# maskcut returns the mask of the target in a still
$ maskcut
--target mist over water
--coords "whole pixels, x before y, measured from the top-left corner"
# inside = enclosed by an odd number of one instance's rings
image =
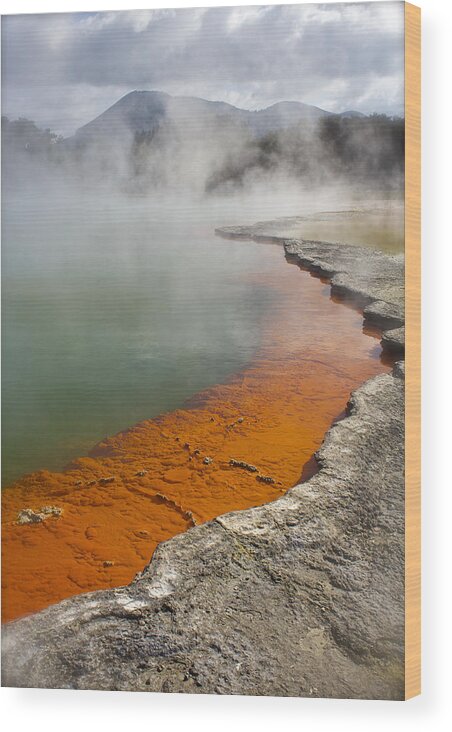
[[[181,406],[188,397],[244,367],[258,350],[266,317],[279,305],[277,294],[259,283],[259,274],[275,267],[275,258],[262,244],[226,241],[214,237],[214,228],[284,217],[308,217],[300,224],[288,221],[286,235],[347,241],[398,251],[402,237],[392,240],[391,201],[400,198],[402,154],[401,121],[385,118],[350,119],[331,116],[295,124],[284,105],[259,115],[216,103],[134,92],[65,141],[25,120],[3,121],[3,401],[3,482],[40,468],[60,469],[71,459],[86,452],[99,440],[141,420]],[[369,199],[383,199],[384,205],[373,220],[350,217],[347,209],[369,207]],[[277,266],[286,266],[281,252]],[[323,211],[335,212],[326,220]],[[382,235],[383,223],[390,233]]]
[[[37,468],[59,469],[70,459],[87,452],[100,438],[180,405],[195,392],[245,366],[260,345],[261,322],[276,304],[274,294],[248,277],[274,266],[274,260],[262,245],[223,241],[213,235],[215,225],[254,219],[272,212],[267,203],[225,200],[212,206],[186,198],[151,199],[74,194],[70,189],[41,194],[34,188],[25,193],[4,196],[3,239],[3,295],[5,304],[3,320],[3,484]]]
[[[67,180],[43,177],[42,187],[32,175],[21,188],[4,186],[3,197],[3,485],[35,469],[60,469],[74,457],[87,453],[96,442],[141,420],[178,407],[199,390],[219,382],[246,365],[261,346],[262,326],[270,312],[282,305],[277,294],[259,283],[259,275],[278,266],[286,266],[282,253],[254,242],[224,241],[213,234],[217,226],[243,224],[280,217],[290,217],[330,210],[338,212],[360,203],[333,186],[318,191],[282,182],[280,186],[256,185],[249,191],[226,196],[202,196],[183,191],[141,196],[71,185]],[[289,236],[304,232],[289,230]]]

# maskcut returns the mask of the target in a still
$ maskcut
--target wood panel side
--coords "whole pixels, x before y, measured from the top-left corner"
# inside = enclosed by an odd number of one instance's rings
[[[406,473],[405,532],[405,698],[408,699],[421,693],[421,221],[420,216],[421,204],[421,10],[417,7],[405,2],[405,209],[405,254],[406,272],[405,276],[406,296],[406,348],[405,415],[406,423],[405,462]]]

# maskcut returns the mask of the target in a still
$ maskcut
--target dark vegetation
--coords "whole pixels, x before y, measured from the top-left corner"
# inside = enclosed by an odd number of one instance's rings
[[[336,180],[344,180],[352,183],[371,182],[377,186],[398,187],[402,185],[404,168],[404,119],[378,115],[360,118],[331,115],[318,120],[315,126],[302,125],[270,133],[263,137],[249,140],[242,151],[231,151],[221,169],[214,172],[206,183],[206,191],[212,191],[227,187],[244,186],[251,175],[273,173],[284,171],[293,178],[321,185]]]
[[[48,129],[42,131],[31,121],[23,118],[12,121],[2,116],[2,144],[5,174],[13,176],[29,162],[32,169],[40,166],[47,171],[58,170],[86,178],[99,179],[107,173],[123,190],[146,192],[161,186],[170,186],[181,181],[191,182],[206,193],[223,194],[277,176],[314,185],[337,183],[364,184],[389,190],[402,190],[404,167],[404,119],[375,114],[367,117],[326,116],[315,121],[307,121],[258,137],[248,128],[217,119],[207,129],[193,124],[187,129],[172,125],[170,121],[154,125],[150,130],[131,133],[121,138],[105,136],[73,143],[76,138],[65,140]]]
[[[43,130],[37,127],[34,122],[25,118],[20,118],[16,120],[9,120],[6,116],[2,116],[1,120],[2,130],[2,143],[4,147],[12,149],[16,152],[40,157],[44,156],[50,159],[53,155],[56,144],[64,139],[49,129]]]

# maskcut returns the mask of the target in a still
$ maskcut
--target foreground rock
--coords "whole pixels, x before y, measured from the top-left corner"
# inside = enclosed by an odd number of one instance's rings
[[[56,506],[51,505],[42,507],[37,511],[32,510],[34,509],[28,508],[23,509],[18,513],[17,520],[17,524],[21,525],[30,524],[41,523],[51,517],[60,517],[63,513],[62,509]]]
[[[3,638],[3,684],[24,686],[169,691],[213,693],[386,698],[403,697],[403,543],[403,380],[389,374],[373,378],[352,395],[348,417],[331,428],[318,455],[321,471],[308,482],[296,487],[278,501],[256,509],[227,514],[160,545],[147,569],[127,588],[79,596],[5,627]]]
[[[329,430],[318,456],[320,471],[307,482],[297,486],[280,499],[263,507],[227,514],[161,544],[143,572],[127,587],[78,596],[4,627],[2,677],[4,685],[212,693],[401,699],[404,692],[404,367],[401,361],[391,373],[374,377],[352,394],[347,417]],[[331,277],[336,286],[371,308],[373,319],[386,318],[387,330],[395,331],[403,326],[403,261],[365,252],[370,265],[356,267],[357,249],[338,251],[336,245],[286,241],[286,252],[303,266]]]

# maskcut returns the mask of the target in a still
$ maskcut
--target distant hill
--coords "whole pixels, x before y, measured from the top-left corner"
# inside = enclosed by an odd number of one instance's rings
[[[347,110],[343,112],[339,115],[339,116],[343,118],[364,118],[367,116],[366,115],[360,112],[353,110]]]
[[[32,168],[42,177],[44,172],[94,185],[108,186],[129,193],[143,194],[157,189],[188,190],[202,194],[228,194],[238,189],[290,181],[312,186],[334,185],[369,186],[379,190],[402,190],[404,173],[404,119],[376,114],[367,116],[351,109],[339,114],[299,102],[280,102],[258,111],[245,110],[223,102],[209,101],[194,97],[174,97],[158,91],[134,91],[125,96],[70,137],[63,140],[49,131],[41,131],[29,120],[3,121],[3,154],[9,180],[26,181]]]
[[[77,130],[72,140],[82,143],[98,137],[118,137],[128,134],[152,133],[162,126],[165,122],[189,129],[196,125],[205,124],[211,126],[229,124],[237,125],[249,130],[252,134],[260,136],[296,125],[302,122],[315,120],[332,115],[332,113],[314,106],[297,102],[280,102],[262,110],[252,111],[241,109],[227,103],[218,101],[210,101],[194,97],[175,97],[163,92],[155,91],[133,91],[123,97],[96,118]],[[347,111],[344,116],[364,116],[357,112]]]

